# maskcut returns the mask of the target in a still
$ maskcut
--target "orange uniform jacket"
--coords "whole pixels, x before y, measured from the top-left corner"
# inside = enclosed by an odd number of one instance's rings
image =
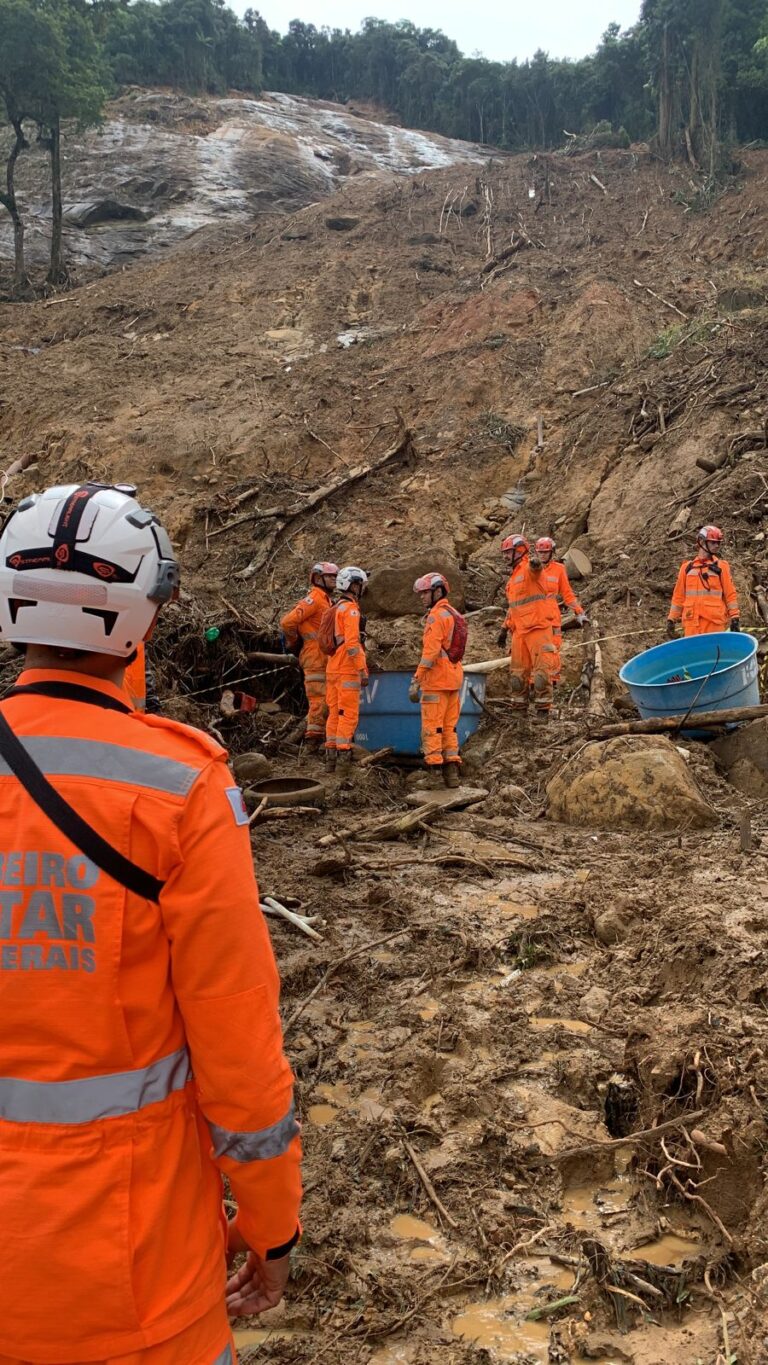
[[[0,1215],[5,1260],[0,1287],[0,1354],[35,1362],[100,1360],[150,1347],[184,1330],[222,1300],[225,1278],[221,1175],[226,1174],[239,1205],[238,1224],[248,1244],[261,1253],[288,1245],[296,1233],[300,1192],[298,1128],[293,1113],[291,1072],[283,1053],[278,1011],[278,977],[254,882],[246,817],[222,749],[206,735],[173,721],[79,702],[20,695],[3,702],[3,712],[54,785],[93,827],[123,853],[165,883],[157,905],[125,890],[68,842],[0,761]],[[71,673],[36,670],[24,672],[18,683],[71,681],[124,704],[126,695],[113,684]]]
[[[327,676],[341,675],[348,677],[367,675],[367,663],[363,644],[360,635],[360,611],[357,602],[343,597],[336,607],[334,626],[337,649],[327,662]]]
[[[527,557],[513,572],[506,585],[508,609],[504,624],[511,631],[523,632],[549,626],[560,627],[561,619],[558,597],[570,609],[580,613],[581,608],[562,564],[554,562],[544,566],[536,573],[531,569]]]
[[[427,614],[423,637],[422,656],[415,673],[415,677],[422,690],[435,691],[460,690],[463,680],[463,669],[461,663],[452,663],[446,654],[454,633],[454,619],[443,598]]]
[[[331,599],[328,593],[318,585],[313,584],[308,594],[297,603],[295,607],[282,618],[280,624],[288,644],[294,644],[299,637],[302,642],[300,661],[305,674],[324,674],[327,666],[327,657],[320,648],[318,641],[319,628],[323,614],[331,604]]]
[[[729,564],[724,560],[710,557],[705,560],[696,557],[681,564],[673,595],[669,618],[694,627],[691,633],[696,633],[695,625],[698,621],[727,630],[730,619],[738,618],[739,612],[737,594]]]

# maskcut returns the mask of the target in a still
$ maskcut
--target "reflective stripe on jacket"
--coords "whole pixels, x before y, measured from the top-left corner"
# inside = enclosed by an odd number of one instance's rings
[[[669,619],[673,621],[693,621],[700,619],[709,623],[717,623],[727,630],[729,621],[739,616],[738,597],[728,561],[711,557],[704,559],[697,557],[681,564],[673,593]]]
[[[348,598],[342,598],[337,605],[335,615],[335,636],[337,647],[335,654],[327,661],[327,673],[332,675],[343,674],[350,677],[367,674],[367,664],[364,647],[360,635],[360,611],[357,602]]]
[[[296,1232],[300,1191],[298,1128],[293,1115],[292,1074],[282,1051],[276,966],[258,902],[246,818],[222,748],[201,732],[169,720],[102,709],[97,705],[20,694],[3,703],[3,712],[54,786],[105,839],[165,884],[157,905],[126,891],[67,841],[0,762],[0,1136],[0,1218],[7,1264],[0,1286],[0,1354],[38,1362],[109,1358],[145,1348],[181,1332],[221,1299],[225,1278],[221,1174],[226,1174],[239,1207],[238,1224],[247,1242],[262,1254],[288,1243]],[[118,687],[83,674],[30,669],[18,683],[72,681],[124,702]],[[41,1266],[45,1267],[45,1293],[39,1293]]]
[[[443,598],[428,612],[425,621],[421,658],[415,674],[416,679],[423,688],[440,691],[460,689],[463,679],[463,669],[461,663],[452,663],[447,655],[455,627],[454,619]]]

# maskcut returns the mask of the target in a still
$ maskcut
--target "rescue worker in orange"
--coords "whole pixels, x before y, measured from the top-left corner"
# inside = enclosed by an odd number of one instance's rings
[[[697,552],[694,558],[683,563],[679,570],[667,623],[668,638],[676,638],[678,625],[682,622],[684,636],[726,631],[740,631],[740,617],[737,593],[729,564],[719,557],[723,544],[723,531],[713,525],[705,525],[697,534]]]
[[[0,876],[0,1011],[0,1219],[6,1265],[0,1283],[0,1365],[55,1362],[59,1365],[235,1365],[235,1350],[228,1315],[257,1313],[278,1303],[288,1279],[290,1250],[299,1237],[300,1151],[290,1069],[282,1050],[276,969],[254,879],[246,812],[221,748],[210,736],[178,722],[133,711],[124,692],[124,671],[163,605],[178,594],[179,568],[165,530],[127,488],[92,484],[54,488],[21,501],[0,535],[0,632],[26,654],[26,669],[0,705]],[[221,1205],[224,1174],[239,1208],[228,1225]],[[225,1257],[246,1250],[246,1264],[227,1283]]]
[[[367,574],[358,566],[346,566],[339,570],[336,583],[339,600],[334,608],[333,629],[334,652],[328,661],[326,676],[328,716],[326,727],[326,763],[329,770],[348,773],[351,765],[353,742],[359,719],[361,690],[368,685],[368,672],[364,644],[365,621],[360,612],[360,601],[367,583]]]
[[[536,719],[547,722],[551,711],[554,686],[560,670],[561,619],[558,598],[574,611],[580,626],[588,625],[588,619],[569,583],[563,566],[552,562],[554,543],[543,537],[540,551],[537,542],[531,555],[529,542],[523,536],[513,535],[503,540],[501,549],[505,564],[511,571],[506,587],[508,609],[503,632],[511,633],[510,652],[510,682],[513,706],[522,714],[528,711],[529,695],[533,695]]]
[[[305,736],[305,747],[311,753],[318,753],[324,738],[327,714],[326,693],[326,675],[327,657],[319,647],[319,627],[324,613],[330,607],[339,567],[330,562],[318,562],[312,565],[310,576],[310,591],[281,620],[280,624],[288,652],[297,652],[304,677],[304,685],[308,708]]]
[[[449,583],[441,573],[433,572],[419,577],[414,584],[414,591],[420,598],[426,612],[421,658],[409,688],[410,701],[421,703],[422,733],[422,746],[433,789],[442,786],[457,788],[460,784],[459,776],[461,759],[457,730],[460,712],[460,694],[463,681],[462,663],[452,663],[447,654],[454,634],[455,622],[448,603]]]

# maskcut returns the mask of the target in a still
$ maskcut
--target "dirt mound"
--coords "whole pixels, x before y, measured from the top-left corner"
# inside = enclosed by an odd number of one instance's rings
[[[725,769],[730,783],[746,795],[761,800],[768,798],[768,719],[761,719],[741,728],[737,732],[715,742],[711,747]]]
[[[670,741],[660,736],[627,736],[584,746],[547,785],[548,818],[570,824],[607,828],[669,829],[704,828],[715,823],[716,814],[704,799],[690,776],[685,760]]]

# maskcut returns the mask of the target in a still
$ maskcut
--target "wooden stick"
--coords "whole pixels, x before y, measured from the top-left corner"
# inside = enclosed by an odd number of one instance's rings
[[[406,1138],[402,1135],[401,1139],[403,1146],[412,1162],[422,1184],[428,1196],[439,1213],[454,1230],[458,1229],[459,1225],[446,1208],[438,1196],[417,1154]]]
[[[464,674],[484,674],[496,671],[509,666],[509,654],[503,657],[466,665],[464,667]]]
[[[700,1109],[659,1124],[656,1127],[638,1131],[621,1138],[604,1140],[600,1140],[553,1154],[549,1159],[558,1161],[582,1155],[619,1148],[655,1136],[704,1116],[709,1110]],[[526,1128],[526,1124],[521,1124],[521,1128]]]
[[[688,321],[688,315],[686,314],[675,305],[655,292],[641,282],[636,279],[632,282],[638,287],[645,290],[646,292],[682,317]]]
[[[371,766],[382,759],[388,757],[394,753],[394,747],[388,746],[368,754],[363,758],[359,762],[356,766],[360,768]]]
[[[265,795],[249,817],[248,822],[249,826],[254,824],[255,822],[267,807],[269,798]]]
[[[509,1260],[527,1250],[539,1242],[556,1229],[557,1225],[554,1223],[549,1223],[529,1238],[516,1244],[509,1252],[505,1253],[502,1259],[498,1264],[497,1271],[501,1269]]]
[[[409,932],[411,932],[407,925],[380,938],[366,943],[344,955],[328,967],[316,985],[306,998],[301,1002],[289,1017],[283,1028],[283,1035],[287,1034],[307,1007],[335,972],[349,961],[363,953],[369,951]]]
[[[287,529],[298,519],[341,490],[349,488],[372,472],[380,469],[401,454],[410,450],[413,435],[399,414],[401,426],[397,439],[385,452],[374,461],[354,467],[335,477],[312,494],[301,505],[288,509],[273,509],[275,524],[272,529],[264,538],[258,552],[245,568],[237,573],[236,578],[246,581],[253,577],[266,562],[274,547]]]
[[[673,732],[681,727],[686,717],[679,715],[624,722],[603,726],[589,737],[593,739],[602,740],[621,735],[634,734],[649,734]],[[740,723],[762,718],[768,714],[768,705],[762,704],[754,706],[696,713],[690,716],[689,723],[692,728],[718,728],[734,723]]]
[[[278,916],[286,920],[308,936],[322,942],[322,935],[312,928],[306,917],[300,916],[290,910],[272,897],[263,896],[261,901],[262,909],[265,913]]]

